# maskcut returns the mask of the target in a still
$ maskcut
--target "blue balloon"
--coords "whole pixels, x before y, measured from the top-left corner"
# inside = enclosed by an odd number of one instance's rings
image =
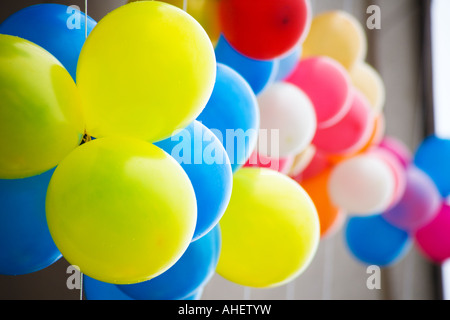
[[[111,300],[109,301],[118,300],[137,300],[132,298],[120,290],[115,284],[107,283],[97,280],[83,274],[83,289],[86,300]],[[203,288],[200,288],[189,296],[182,300],[199,300],[201,297],[203,292]]]
[[[190,179],[194,189],[197,201],[197,223],[192,241],[195,241],[207,234],[217,224],[227,208],[231,196],[233,177],[230,161],[221,141],[206,127],[198,121],[195,121],[187,127],[169,138],[154,144],[159,147],[171,155],[178,161],[185,171]]]
[[[139,300],[183,300],[191,296],[201,288],[203,288],[213,275],[217,266],[221,245],[221,237],[219,224],[213,230],[198,240],[191,243],[181,258],[172,267],[162,274],[150,280],[136,284],[122,285],[117,285],[117,287],[130,297]]]
[[[135,300],[128,296],[118,288],[115,284],[107,283],[97,280],[83,274],[83,288],[86,300]]]
[[[446,139],[440,138],[434,135],[431,135],[424,140],[417,149],[413,159],[413,163],[433,180],[443,198],[450,196],[450,139]]]
[[[215,50],[216,58],[217,62],[227,65],[238,72],[249,84],[256,95],[260,94],[268,86],[275,81],[275,78],[278,71],[278,65],[279,63],[277,59],[271,60],[255,60],[242,55],[233,48],[227,41],[223,35],[221,35],[217,43]]]
[[[224,146],[230,160],[233,172],[235,172],[246,163],[256,146],[260,121],[260,115],[257,100],[255,95],[244,78],[231,68],[218,62],[217,67],[216,82],[211,96],[206,106],[197,119],[213,132],[217,136]]]
[[[74,80],[76,79],[76,70],[79,56],[86,37],[86,33],[85,14],[74,7],[58,4],[39,4],[27,7],[9,16],[0,26],[0,33],[21,37],[42,47],[55,56],[69,72]],[[88,35],[92,30],[97,22],[88,16],[87,23],[87,29]]]
[[[368,265],[376,265],[381,267],[385,267],[393,264],[403,257],[411,246],[411,241],[408,233],[388,223],[380,214],[360,217],[358,216],[350,217],[345,228],[345,239],[348,248],[355,258],[361,262]]]
[[[301,57],[302,52],[302,48],[301,45],[298,45],[285,56],[281,58],[278,58],[279,64],[278,70],[275,79],[275,81],[282,81],[284,80],[292,73],[299,62]]]
[[[36,272],[49,266],[61,258],[61,254],[54,243],[49,231],[46,218],[45,204],[47,189],[54,170],[54,168],[42,174],[35,176],[22,179],[0,180],[0,274],[7,275],[21,275]]]

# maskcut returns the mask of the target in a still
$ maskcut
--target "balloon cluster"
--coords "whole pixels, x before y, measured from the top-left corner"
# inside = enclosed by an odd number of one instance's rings
[[[256,7],[253,0],[200,0],[180,1],[130,1],[97,22],[68,6],[49,4],[32,6],[15,13],[0,25],[0,125],[1,135],[0,186],[0,274],[16,275],[36,272],[62,258],[79,267],[84,276],[87,299],[198,299],[214,272],[239,285],[262,288],[281,286],[300,276],[314,258],[320,239],[341,227],[347,215],[346,239],[351,252],[364,263],[388,265],[401,256],[413,236],[421,248],[437,262],[449,256],[449,209],[441,199],[450,193],[444,173],[447,160],[432,153],[450,147],[448,141],[430,140],[419,149],[414,160],[402,142],[384,135],[384,85],[379,75],[365,60],[367,46],[363,29],[353,17],[341,11],[330,11],[313,17],[309,0],[261,0]]]

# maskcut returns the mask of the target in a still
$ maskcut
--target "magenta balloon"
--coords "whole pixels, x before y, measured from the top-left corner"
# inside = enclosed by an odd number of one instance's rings
[[[336,61],[328,57],[314,57],[301,60],[291,74],[284,80],[297,86],[307,94],[314,106],[316,113],[319,128],[324,128],[333,125],[343,118],[350,108],[351,88],[351,81],[347,71]]]
[[[414,238],[418,248],[424,255],[432,261],[439,264],[450,258],[450,206],[444,203],[441,207],[440,210],[434,219],[428,224],[416,231]]]
[[[410,165],[406,171],[406,187],[403,196],[397,204],[392,208],[383,213],[383,217],[389,222],[395,226],[408,232],[412,232],[422,227],[431,221],[435,217],[439,210],[442,200],[439,192],[433,181],[421,170]]]
[[[349,110],[341,120],[332,126],[325,128],[318,128],[314,137],[313,142],[317,149],[329,154],[338,155],[350,154],[359,150],[367,143],[371,136],[375,123],[375,117],[368,101],[360,91],[354,89]]]
[[[412,160],[412,154],[406,145],[401,141],[393,137],[386,136],[383,139],[379,144],[379,147],[388,151],[396,157],[405,168],[408,167]]]

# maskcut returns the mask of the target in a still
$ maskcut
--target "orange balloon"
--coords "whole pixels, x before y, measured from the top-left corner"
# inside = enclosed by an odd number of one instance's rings
[[[342,210],[333,204],[328,194],[327,189],[328,180],[332,170],[331,168],[330,168],[323,171],[317,175],[308,179],[303,180],[299,183],[303,187],[310,197],[315,205],[318,213],[320,224],[320,234],[322,238],[327,235],[335,229],[336,225],[340,221],[340,218],[343,214]]]

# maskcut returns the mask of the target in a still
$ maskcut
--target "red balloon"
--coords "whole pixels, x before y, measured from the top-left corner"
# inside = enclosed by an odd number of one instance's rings
[[[370,138],[375,124],[375,118],[369,103],[362,93],[355,89],[354,92],[350,109],[344,117],[339,122],[332,126],[324,129],[318,129],[312,143],[321,151],[328,154],[340,155],[345,154],[350,154],[358,150],[366,144]]]
[[[309,1],[305,0],[222,0],[219,7],[220,26],[223,34],[233,48],[243,55],[253,59],[266,60],[270,60],[286,54],[305,38],[312,20]]]

